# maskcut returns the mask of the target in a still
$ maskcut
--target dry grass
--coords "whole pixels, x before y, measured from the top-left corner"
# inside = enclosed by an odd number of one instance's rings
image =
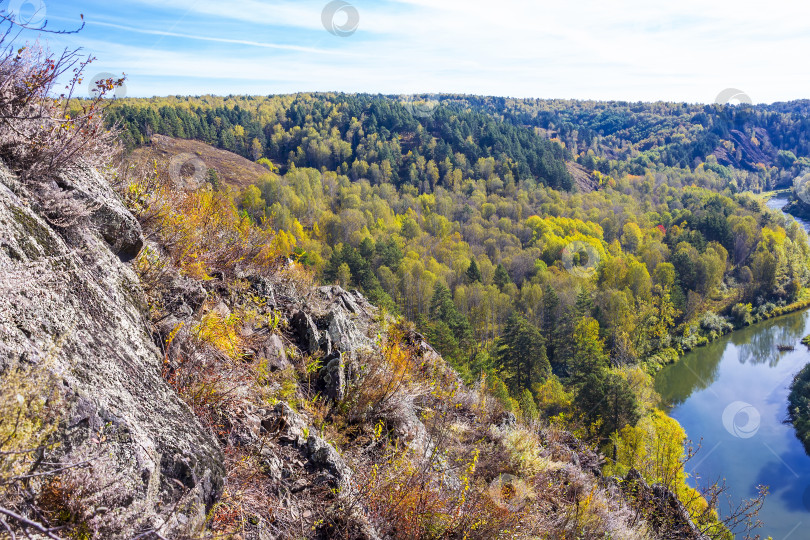
[[[237,188],[245,188],[251,185],[259,185],[262,175],[272,174],[267,168],[243,157],[228,151],[215,148],[208,144],[192,140],[178,139],[156,134],[151,136],[151,145],[134,150],[131,157],[134,163],[167,162],[173,157],[183,154],[190,154],[198,157],[205,163],[206,167],[216,170],[219,180],[226,185]]]

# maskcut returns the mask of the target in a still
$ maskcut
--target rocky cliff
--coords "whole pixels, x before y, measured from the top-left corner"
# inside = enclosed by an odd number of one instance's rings
[[[33,194],[4,168],[0,170],[0,369],[6,373],[44,368],[55,376],[55,390],[62,398],[58,434],[45,456],[47,461],[57,461],[61,468],[84,462],[104,501],[104,509],[88,509],[90,526],[101,534],[128,537],[154,528],[170,536],[198,527],[221,492],[224,473],[220,446],[161,376],[162,356],[153,342],[144,312],[145,299],[137,277],[127,262],[137,254],[144,243],[140,226],[97,172],[91,169],[77,169],[65,174],[52,188],[61,201],[71,200],[75,215],[53,215],[46,202]],[[45,484],[30,486],[29,497],[36,498]],[[30,475],[46,471],[45,464],[31,467]]]
[[[738,130],[729,130],[729,141],[734,145],[734,151],[729,150],[725,145],[718,146],[713,153],[721,165],[734,167],[739,169],[756,170],[759,165],[767,167],[771,166],[778,151],[771,143],[766,130],[762,128],[753,128],[751,137]]]

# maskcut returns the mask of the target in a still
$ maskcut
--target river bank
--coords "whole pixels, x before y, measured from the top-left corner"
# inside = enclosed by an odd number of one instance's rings
[[[769,485],[770,492],[760,513],[763,537],[784,538],[802,538],[793,535],[810,512],[810,460],[790,424],[784,423],[788,416],[787,404],[789,389],[794,376],[807,363],[808,353],[799,343],[810,330],[810,311],[804,310],[756,324],[728,334],[708,345],[688,353],[678,362],[662,369],[655,378],[655,388],[667,406],[668,414],[680,424],[693,444],[700,447],[694,458],[685,464],[689,484],[696,488],[717,481],[725,481],[731,498],[736,502],[755,496],[759,485]],[[794,351],[779,351],[779,344],[795,345]],[[720,506],[721,514],[726,515],[732,511],[726,506]]]
[[[686,465],[690,485],[697,487],[718,480],[726,482],[729,494],[735,502],[755,496],[759,485],[768,485],[770,492],[759,515],[763,523],[762,533],[775,539],[801,538],[798,533],[810,510],[810,459],[789,420],[788,397],[793,380],[810,358],[801,341],[810,331],[810,293],[805,288],[796,302],[764,312],[757,323],[735,327],[719,334],[706,336],[710,339],[682,355],[677,361],[664,367],[655,375],[655,387],[672,418],[679,422],[691,440],[701,448]],[[765,203],[771,209],[781,211],[788,199],[780,193],[766,194]],[[810,230],[810,222],[797,219],[806,231]],[[720,507],[721,514],[729,514],[733,509]],[[780,345],[793,346],[794,350],[779,350]]]
[[[699,322],[695,323],[680,336],[676,336],[673,340],[673,347],[670,352],[664,351],[656,354],[646,360],[647,368],[653,375],[662,369],[677,362],[685,355],[692,351],[710,344],[725,336],[756,324],[810,308],[810,288],[804,288],[799,292],[797,300],[783,306],[773,305],[767,309],[759,309],[752,311],[750,320],[743,323],[738,322],[714,313],[704,315]],[[810,221],[786,213],[782,210],[789,203],[788,196],[791,190],[787,189],[749,195],[761,200],[769,209],[778,211],[798,222],[806,232],[810,233]]]

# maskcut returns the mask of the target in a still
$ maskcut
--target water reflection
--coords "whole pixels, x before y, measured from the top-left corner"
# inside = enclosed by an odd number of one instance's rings
[[[810,333],[810,311],[786,315],[739,331],[686,355],[681,361],[662,370],[656,378],[656,388],[664,400],[673,406],[670,415],[680,423],[692,441],[701,441],[702,451],[697,455],[693,473],[705,480],[726,479],[730,496],[737,502],[756,495],[757,485],[769,486],[770,492],[759,515],[765,526],[757,533],[779,540],[809,537],[805,524],[810,522],[810,460],[791,425],[786,424],[788,390],[793,377],[810,359],[810,354],[800,342],[803,335]],[[726,425],[725,412],[730,406],[741,402],[754,409],[759,422],[751,437],[742,437]],[[776,347],[780,344],[794,345],[795,351],[779,352]],[[721,512],[728,516],[728,508],[722,507]]]
[[[767,464],[761,465],[755,483],[751,485],[747,497],[756,497],[756,485],[773,486],[767,500],[770,505],[776,504],[786,510],[794,512],[807,512],[808,508],[804,504],[805,493],[810,485],[810,475],[797,472],[802,471],[801,462],[807,460],[806,454],[802,451],[794,451],[774,457]],[[778,487],[774,485],[774,479],[788,476],[789,480]]]
[[[803,312],[773,319],[732,333],[704,347],[694,350],[678,362],[663,369],[656,377],[656,389],[665,405],[673,407],[680,405],[694,393],[708,388],[716,381],[721,361],[726,354],[734,355],[739,363],[745,365],[765,365],[775,368],[786,353],[778,350],[777,345],[786,344],[802,347],[799,342],[803,336],[809,313]]]
[[[717,378],[719,364],[727,345],[727,338],[723,338],[689,354],[676,363],[661,370],[655,378],[655,387],[665,405],[670,406],[677,406],[687,399],[694,391],[707,389]]]
[[[775,367],[784,353],[777,349],[777,345],[798,345],[803,335],[806,317],[790,317],[777,320],[771,320],[742,332],[731,334],[731,342],[738,347],[740,364],[766,364],[771,367]]]
[[[787,412],[787,397],[793,376],[810,360],[810,354],[800,342],[802,336],[810,333],[810,313],[806,312],[787,315],[741,330],[688,354],[679,362],[662,370],[656,378],[656,388],[666,402],[674,406],[670,414],[680,423],[692,441],[701,441],[703,450],[699,454],[693,472],[705,480],[726,479],[730,495],[735,501],[754,496],[758,485],[769,486],[770,492],[759,515],[764,525],[757,533],[778,540],[809,539],[807,525],[810,521],[810,460],[791,425],[785,423]],[[740,402],[756,410],[760,422],[755,433],[743,439],[725,424],[723,415],[729,407]],[[780,210],[787,200],[772,199],[767,206]],[[781,344],[796,346],[795,352],[781,352],[776,349]],[[808,230],[810,223],[798,220]],[[727,514],[728,508],[722,508],[721,513]]]

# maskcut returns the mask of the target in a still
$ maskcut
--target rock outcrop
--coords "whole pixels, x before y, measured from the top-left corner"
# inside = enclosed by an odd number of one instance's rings
[[[623,480],[619,481],[621,491],[641,508],[644,515],[656,531],[664,537],[674,540],[709,540],[708,536],[702,533],[692,520],[687,510],[674,493],[662,484],[648,485],[637,470],[631,469]]]
[[[260,433],[278,442],[276,450],[279,454],[288,456],[287,462],[296,462],[298,457],[303,458],[305,462],[299,462],[299,467],[284,470],[284,466],[271,450],[263,446],[263,450],[267,455],[268,470],[280,480],[287,474],[292,493],[301,493],[313,488],[316,483],[324,484],[337,493],[339,502],[350,509],[347,526],[354,530],[353,538],[364,540],[377,540],[379,536],[362,510],[358,497],[358,490],[354,483],[352,470],[346,461],[333,446],[316,433],[305,417],[291,409],[288,404],[281,402],[269,411],[256,411],[262,416]]]
[[[89,457],[92,468],[115,471],[115,487],[106,506],[117,507],[116,521],[122,526],[113,536],[129,537],[152,528],[169,537],[199,527],[220,493],[224,471],[220,447],[161,375],[162,357],[153,342],[144,314],[145,301],[136,274],[127,262],[136,256],[144,242],[139,224],[95,170],[77,169],[65,175],[53,188],[60,198],[71,201],[71,208],[87,208],[76,216],[45,216],[46,206],[3,167],[0,171],[0,319],[0,385],[4,374],[37,366],[54,373],[65,408],[59,431],[61,462],[68,465]],[[193,311],[204,295],[192,282],[176,290],[177,311]]]
[[[750,170],[756,170],[760,164],[767,167],[771,166],[777,152],[771,143],[766,130],[762,128],[754,128],[751,133],[757,140],[756,145],[752,138],[738,130],[729,130],[729,140],[734,143],[735,150],[731,151],[724,146],[718,146],[713,153],[721,165]]]

